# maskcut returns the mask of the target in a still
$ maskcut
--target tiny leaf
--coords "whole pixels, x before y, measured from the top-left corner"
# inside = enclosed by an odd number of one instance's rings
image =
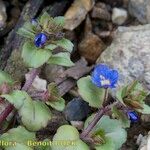
[[[74,64],[70,59],[70,54],[68,53],[60,53],[53,55],[49,58],[48,63],[50,64],[54,64],[68,67],[75,65]]]
[[[63,38],[61,40],[55,41],[54,42],[57,46],[61,47],[71,53],[73,49],[73,44],[70,40]]]
[[[50,100],[46,102],[46,104],[59,111],[63,111],[65,107],[65,100],[62,98],[57,98],[53,101],[50,101]]]
[[[52,51],[53,50],[58,47],[54,44],[48,44],[50,45],[46,45],[44,48]]]
[[[65,23],[65,20],[63,16],[57,16],[59,17],[55,17],[54,20],[55,24],[63,27]]]
[[[45,29],[48,27],[48,23],[49,23],[51,17],[50,16],[47,12],[44,12],[39,19],[39,22],[42,27],[43,25],[44,30]]]

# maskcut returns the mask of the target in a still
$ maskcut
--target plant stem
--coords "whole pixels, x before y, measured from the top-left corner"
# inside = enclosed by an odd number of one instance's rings
[[[89,124],[85,130],[83,130],[82,134],[81,132],[81,137],[83,137],[83,138],[89,135],[89,134],[95,126],[100,119],[104,114],[107,110],[108,112],[107,108],[108,109],[107,107],[102,107],[104,108],[99,108],[99,109],[94,118]],[[103,102],[106,102],[108,95],[108,89],[105,89],[104,99]]]
[[[94,118],[89,124],[87,127],[87,128],[84,129],[80,136],[82,140],[83,138],[83,140],[86,139],[84,140],[88,139],[88,137],[90,133],[96,125],[101,118],[106,112],[110,111],[113,106],[118,106],[116,107],[120,108],[123,106],[120,104],[121,103],[117,101],[113,103],[112,104],[99,109]]]
[[[34,80],[39,73],[39,69],[38,68],[32,69],[30,72],[30,76],[28,80],[27,79],[23,87],[22,86],[22,90],[27,91],[28,91],[28,90],[31,86]]]
[[[0,115],[0,124],[3,122],[12,111],[14,109],[13,105],[9,104],[8,105],[5,109]]]

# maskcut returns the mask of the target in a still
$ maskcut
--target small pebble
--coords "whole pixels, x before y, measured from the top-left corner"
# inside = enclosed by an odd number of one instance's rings
[[[128,17],[127,11],[125,9],[119,8],[113,8],[112,15],[112,22],[115,24],[120,25],[124,24]]]
[[[84,125],[84,122],[82,121],[71,121],[71,125],[72,125],[78,129],[78,130],[82,130]]]
[[[80,98],[75,98],[69,102],[66,107],[64,111],[64,112],[66,119],[66,120],[71,121],[81,121],[87,117],[90,111],[90,108],[87,102],[84,101]]]

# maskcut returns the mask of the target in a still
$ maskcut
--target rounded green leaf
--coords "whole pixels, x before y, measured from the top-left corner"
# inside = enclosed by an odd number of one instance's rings
[[[30,102],[25,102],[21,109],[19,110],[19,114],[21,117],[22,122],[27,129],[31,131],[37,131],[47,126],[48,122],[51,118],[52,116],[50,110],[43,102],[39,101],[33,101],[32,103]]]
[[[96,87],[93,83],[92,84],[91,77],[89,76],[85,77],[84,77],[78,80],[77,84],[79,93],[84,100],[89,103],[89,105],[93,107],[100,108],[102,106],[104,97],[105,90],[101,88]]]
[[[74,46],[72,42],[70,40],[63,38],[61,40],[55,41],[54,42],[57,46],[61,47],[71,53],[73,49],[73,45]]]
[[[61,141],[63,142],[63,144],[59,144],[59,143],[56,145],[52,144],[52,150],[90,150],[88,146],[82,141],[81,141],[79,137],[79,133],[77,129],[75,127],[68,125],[62,125],[64,126],[59,127],[56,134],[54,135],[53,139],[53,143]]]
[[[65,23],[65,20],[63,16],[57,16],[59,17],[55,17],[54,20],[55,24],[63,27]]]
[[[46,102],[46,104],[59,111],[63,111],[65,107],[65,100],[63,98],[59,97],[57,98],[53,101],[50,100]]]
[[[19,149],[24,150],[33,150],[33,148],[28,146],[28,141],[36,141],[35,133],[34,132],[30,132],[25,129],[24,127],[20,126],[19,127],[11,129],[2,135],[0,137],[0,141],[14,142],[13,143],[13,144],[8,145],[10,146],[2,147],[6,150],[21,150]]]
[[[32,42],[25,42],[23,46],[22,55],[22,57],[24,61],[28,66],[33,68],[37,68],[41,66],[48,61],[48,60],[52,54],[51,53],[49,50],[37,48]]]
[[[60,53],[53,55],[49,58],[48,63],[50,64],[54,64],[68,67],[75,65],[74,64],[70,59],[70,54],[68,53]]]

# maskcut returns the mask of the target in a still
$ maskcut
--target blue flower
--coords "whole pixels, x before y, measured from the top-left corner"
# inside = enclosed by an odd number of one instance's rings
[[[117,70],[113,70],[108,67],[108,66],[104,64],[101,64],[97,65],[94,69],[94,70],[92,74],[92,83],[96,85],[97,87],[104,88],[115,88],[118,80],[118,72]]]
[[[47,39],[47,38],[46,34],[42,33],[40,33],[36,35],[34,41],[34,42],[36,46],[37,47],[41,47],[46,43]]]
[[[128,117],[131,121],[132,122],[137,122],[138,120],[138,114],[134,111],[128,111],[127,113]]]

